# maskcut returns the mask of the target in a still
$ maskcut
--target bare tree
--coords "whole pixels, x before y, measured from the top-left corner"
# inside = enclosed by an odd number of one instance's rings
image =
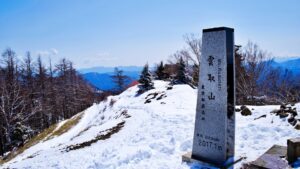
[[[261,87],[266,86],[263,84],[265,81],[261,79],[266,76],[270,68],[270,64],[272,60],[269,53],[261,49],[260,49],[258,45],[250,41],[249,41],[247,45],[243,48],[241,53],[243,61],[244,73],[241,72],[240,77],[241,83],[237,86],[244,92],[244,96],[246,96],[252,101],[254,101],[254,96],[256,96],[264,94],[266,89]]]
[[[198,79],[200,62],[202,47],[202,42],[201,37],[197,36],[194,34],[188,34],[184,36],[184,37],[187,47],[184,48],[176,52],[170,56],[168,61],[169,63],[167,66],[167,72],[171,74],[171,77],[174,72],[169,72],[175,70],[175,72],[179,71],[173,68],[178,68],[178,66],[170,66],[172,65],[176,65],[181,59],[185,62],[188,75],[192,77],[192,83],[195,85],[199,84],[198,83]]]
[[[119,68],[115,68],[114,71],[114,75],[111,76],[112,79],[116,86],[116,91],[119,92],[123,91],[126,87],[126,83],[129,79],[129,77],[125,75],[124,75],[123,71],[118,69]]]
[[[187,57],[192,61],[194,65],[199,65],[200,63],[201,54],[202,50],[202,42],[201,37],[198,36],[194,34],[189,34],[184,36],[185,41],[188,46],[188,50],[190,54],[187,55],[186,57]]]
[[[178,63],[181,57],[188,65],[199,65],[200,61],[201,54],[202,48],[202,42],[201,37],[197,36],[194,34],[188,34],[184,36],[184,39],[186,43],[187,47],[183,48],[184,49],[179,50],[170,56],[168,62],[174,64]]]
[[[17,62],[15,54],[15,52],[10,49],[7,49],[2,55],[2,59],[3,67],[2,72],[3,74],[2,83],[0,87],[0,110],[1,116],[3,119],[3,124],[7,131],[6,139],[9,144],[11,143],[10,135],[12,134],[12,130],[17,121],[21,121],[24,117],[25,115],[24,110],[25,108],[24,103],[24,99],[21,92],[21,87],[18,81],[19,74],[18,71],[18,67],[16,63]]]
[[[277,80],[279,80],[275,83],[276,85],[276,90],[269,90],[269,91],[274,93],[276,97],[278,97],[282,103],[297,102],[299,98],[299,92],[297,89],[297,85],[294,77],[293,76],[292,72],[286,69],[282,71],[284,72],[281,76],[279,73],[279,77],[277,74]],[[281,82],[278,82],[279,81]]]
[[[53,71],[51,62],[48,70],[43,63],[41,57],[38,57],[36,64],[32,61],[31,54],[27,52],[22,64],[19,68],[18,60],[14,51],[10,49],[5,50],[0,59],[0,144],[0,155],[1,155],[17,146],[23,145],[24,139],[28,139],[31,134],[38,133],[52,124],[57,122],[61,119],[68,118],[91,105],[93,101],[93,88],[84,81],[82,77],[78,75],[71,62],[65,59],[64,59],[58,64],[56,66],[55,72]]]

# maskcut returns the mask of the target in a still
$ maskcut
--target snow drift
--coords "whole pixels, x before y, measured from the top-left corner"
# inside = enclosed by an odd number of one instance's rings
[[[1,166],[0,168],[101,168],[109,169],[121,168],[179,168],[191,168],[187,164],[181,162],[181,155],[191,150],[192,146],[196,104],[197,90],[187,85],[175,85],[171,90],[167,82],[159,81],[155,81],[155,89],[151,90],[140,95],[137,95],[138,87],[134,86],[117,96],[108,97],[107,100],[99,104],[95,104],[80,114],[81,118],[78,123],[66,132],[61,135],[44,139],[37,144],[29,148],[15,158]],[[236,129],[236,156],[241,156],[246,157],[245,162],[254,160],[274,144],[285,145],[288,138],[300,136],[300,132],[296,130],[285,119],[268,113],[279,106],[248,106],[253,112],[253,116],[242,116],[237,112]],[[265,118],[254,119],[266,114]],[[56,127],[58,128],[66,122],[62,122]],[[297,109],[300,110],[300,105],[297,103]]]

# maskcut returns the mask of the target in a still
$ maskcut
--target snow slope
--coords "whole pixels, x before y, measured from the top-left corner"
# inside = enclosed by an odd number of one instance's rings
[[[155,89],[147,92],[139,96],[135,96],[138,89],[136,86],[130,88],[118,96],[109,97],[106,101],[99,104],[95,104],[83,112],[83,116],[78,124],[65,133],[49,140],[45,140],[28,149],[9,162],[0,167],[1,168],[65,168],[103,168],[108,169],[121,168],[137,168],[141,169],[154,168],[173,168],[171,169],[191,168],[185,163],[181,163],[181,155],[191,150],[192,144],[194,125],[197,91],[186,85],[175,85],[172,90],[167,90],[167,82],[159,81],[155,81]],[[237,113],[236,142],[236,155],[248,157],[245,161],[252,161],[264,152],[274,144],[286,145],[286,139],[293,137],[300,136],[300,132],[296,130],[283,119],[269,113],[272,110],[280,106],[250,106],[254,114],[246,117]],[[266,114],[268,117],[255,120],[254,118]],[[84,143],[91,143],[91,146],[79,147]],[[146,98],[152,102],[145,104]],[[150,94],[157,93],[156,97]],[[300,109],[299,103],[296,109]],[[78,148],[73,150],[74,146]],[[94,141],[97,137],[98,141]]]

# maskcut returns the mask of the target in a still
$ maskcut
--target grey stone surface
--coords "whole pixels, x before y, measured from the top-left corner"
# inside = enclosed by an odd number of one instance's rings
[[[221,168],[219,166],[215,166],[211,164],[203,162],[204,161],[199,161],[192,158],[192,154],[193,153],[189,152],[183,155],[182,156],[182,160],[183,162],[192,163],[196,163],[201,166],[201,169],[217,169]]]
[[[236,160],[232,162],[225,165],[222,165],[222,166],[209,163],[202,161],[200,161],[192,157],[192,152],[188,152],[182,155],[182,162],[191,163],[195,163],[201,166],[201,169],[233,169],[235,164],[240,162],[245,158],[241,157],[237,158]]]
[[[257,159],[255,161],[251,162],[250,168],[257,169],[284,169],[291,168],[288,164],[288,163],[285,159],[287,151],[287,147],[278,145],[274,145],[261,156]]]
[[[234,92],[234,65],[233,48],[234,42],[233,33],[233,29],[227,28],[214,28],[216,29],[203,30],[202,43],[202,56],[200,66],[200,73],[198,91],[197,107],[194,137],[192,153],[193,158],[218,165],[224,165],[229,160],[233,161],[234,151],[234,144],[235,122],[234,107],[235,103]]]

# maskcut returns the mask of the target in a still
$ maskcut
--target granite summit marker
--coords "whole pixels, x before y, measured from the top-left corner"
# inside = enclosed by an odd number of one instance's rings
[[[198,91],[198,96],[196,114],[194,137],[192,151],[191,155],[183,155],[183,161],[199,161],[221,167],[233,162],[234,152],[235,126],[235,115],[234,111],[235,101],[235,80],[234,57],[234,30],[230,28],[221,27],[219,28],[204,29],[202,37],[202,57],[200,61],[200,69]]]

